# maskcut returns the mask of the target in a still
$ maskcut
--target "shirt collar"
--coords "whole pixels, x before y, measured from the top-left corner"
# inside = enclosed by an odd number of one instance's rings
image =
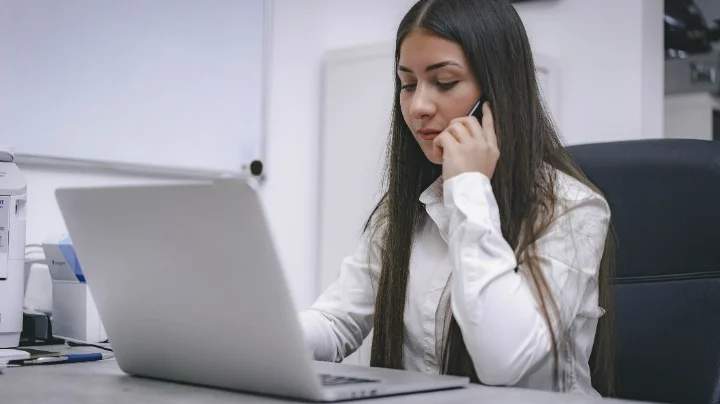
[[[419,198],[419,201],[427,206],[428,205],[433,205],[442,202],[443,198],[443,185],[442,176],[440,176],[429,186],[423,191]]]
[[[447,242],[447,237],[449,226],[449,218],[443,200],[443,181],[441,175],[420,195],[419,199],[421,203],[425,204],[425,209],[428,215],[438,228],[439,231],[442,238]]]

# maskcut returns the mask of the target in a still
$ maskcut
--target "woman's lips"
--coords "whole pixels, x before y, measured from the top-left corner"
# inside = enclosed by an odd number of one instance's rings
[[[421,139],[430,141],[435,139],[440,133],[441,131],[433,129],[428,129],[424,128],[417,131],[418,135]]]

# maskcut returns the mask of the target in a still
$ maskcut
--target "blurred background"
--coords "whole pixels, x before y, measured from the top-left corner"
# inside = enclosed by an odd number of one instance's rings
[[[263,161],[263,173],[256,177],[296,305],[305,308],[336,275],[342,258],[354,251],[363,221],[376,201],[392,97],[393,43],[396,27],[413,0],[122,0],[0,0],[0,142],[16,149],[18,165],[27,179],[27,244],[36,244],[65,230],[53,193],[57,187],[182,181],[188,178],[212,178],[227,172],[248,175],[250,161]],[[514,3],[526,27],[534,50],[542,92],[567,143],[573,144],[670,137],[720,140],[720,33],[720,1],[712,0],[523,0]],[[228,252],[228,263],[242,261]]]

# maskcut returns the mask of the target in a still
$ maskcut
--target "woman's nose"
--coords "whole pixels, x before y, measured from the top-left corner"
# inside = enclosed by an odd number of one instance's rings
[[[409,111],[412,118],[416,119],[420,119],[428,117],[434,115],[436,108],[435,104],[427,92],[422,90],[418,86],[418,88],[413,96]]]

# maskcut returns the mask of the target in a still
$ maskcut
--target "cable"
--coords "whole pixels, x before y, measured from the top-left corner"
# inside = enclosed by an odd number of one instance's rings
[[[92,347],[111,352],[113,352],[113,349],[105,346],[93,343],[82,341],[64,338],[67,345],[71,347]]]

